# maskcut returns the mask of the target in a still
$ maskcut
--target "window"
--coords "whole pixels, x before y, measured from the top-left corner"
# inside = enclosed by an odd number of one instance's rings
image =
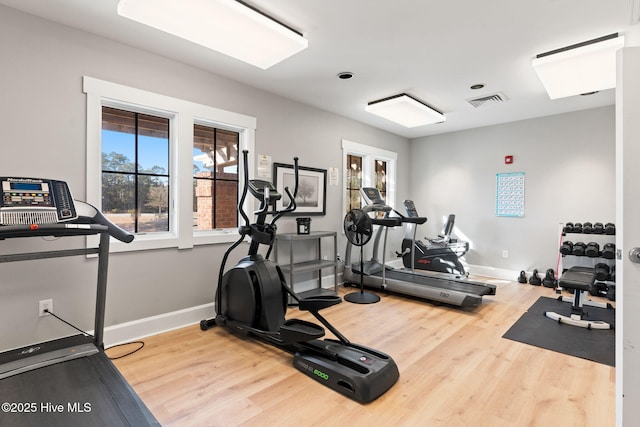
[[[352,209],[361,208],[361,197],[359,191],[362,186],[362,157],[354,154],[347,154],[347,163],[345,180],[346,184],[346,201],[347,199],[345,214],[349,212]]]
[[[238,150],[247,149],[253,153],[256,118],[104,81],[85,76],[83,80],[83,90],[87,96],[87,201],[105,212],[108,217],[124,228],[137,234],[131,245],[114,241],[111,246],[112,251],[140,250],[167,247],[189,248],[199,244],[231,242],[237,239],[237,216],[235,212],[238,195]],[[247,201],[246,211],[252,211],[251,201]],[[253,160],[251,155],[249,169],[251,175]],[[98,241],[90,236],[91,245]]]
[[[207,230],[237,227],[238,179],[238,153],[239,133],[233,131],[195,124],[194,128],[193,149],[193,170],[194,198],[193,202],[194,226],[195,230]]]
[[[387,198],[387,177],[386,173],[387,169],[387,164],[388,162],[384,160],[376,159],[374,164],[376,169],[374,170],[375,176],[375,186],[380,192],[383,198],[386,202]]]
[[[346,214],[351,208],[361,208],[361,198],[359,192],[360,187],[377,187],[387,204],[395,206],[395,176],[397,153],[349,141],[343,139],[342,144],[343,152],[345,192],[344,199],[344,210]]]
[[[101,147],[102,167],[102,211],[111,221],[128,231],[135,233],[163,231],[169,231],[169,119],[102,106],[102,143]]]

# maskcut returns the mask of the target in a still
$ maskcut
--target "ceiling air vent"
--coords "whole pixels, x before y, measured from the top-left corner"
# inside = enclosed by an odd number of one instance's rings
[[[490,104],[500,103],[505,101],[509,99],[501,92],[497,92],[492,94],[476,98],[468,99],[467,100],[473,107],[478,108]]]

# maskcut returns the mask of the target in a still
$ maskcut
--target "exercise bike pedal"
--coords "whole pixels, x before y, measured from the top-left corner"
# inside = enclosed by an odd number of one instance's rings
[[[284,344],[299,343],[309,341],[320,338],[325,335],[325,331],[323,327],[313,323],[298,319],[291,319],[284,322],[278,331],[281,339]]]

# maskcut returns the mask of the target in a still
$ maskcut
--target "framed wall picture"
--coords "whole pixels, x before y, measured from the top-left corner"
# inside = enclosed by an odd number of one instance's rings
[[[297,209],[291,214],[296,215],[326,215],[326,207],[327,170],[315,168],[298,166],[299,180],[296,201]],[[292,164],[273,163],[273,174],[274,184],[276,188],[282,195],[282,199],[276,203],[277,209],[282,209],[289,204],[289,198],[284,190],[287,186],[293,194],[294,188],[294,168]]]

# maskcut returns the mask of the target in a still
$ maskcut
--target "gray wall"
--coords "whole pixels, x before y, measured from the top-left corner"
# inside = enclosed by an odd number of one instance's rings
[[[559,222],[615,222],[615,108],[611,106],[416,139],[411,142],[411,193],[419,212],[431,219],[423,230],[430,236],[437,234],[441,227],[441,218],[450,213],[456,213],[456,226],[470,239],[473,248],[464,259],[470,264],[517,271],[538,269],[543,272],[548,268],[556,268],[558,254]],[[525,216],[521,218],[499,217],[495,216],[496,172],[525,172]],[[514,155],[514,164],[506,165],[503,158],[507,155]],[[502,258],[502,250],[507,250],[509,258]]]
[[[436,235],[441,226],[441,217],[456,212],[458,228],[472,241],[473,248],[466,258],[468,263],[512,270],[555,267],[557,257],[558,223],[568,221],[614,221],[614,108],[609,107],[434,136],[411,141],[323,111],[315,109],[149,53],[30,16],[0,6],[0,39],[2,95],[0,105],[3,132],[0,174],[57,178],[68,181],[76,198],[85,198],[85,134],[86,100],[80,86],[85,75],[257,117],[256,153],[271,155],[274,161],[289,163],[293,155],[298,155],[303,166],[323,168],[342,167],[341,139],[398,152],[397,200],[414,199],[420,213],[430,218],[420,235]],[[227,245],[209,245],[181,251],[172,249],[113,254],[111,262],[106,324],[112,325],[212,302],[219,261]],[[55,310],[83,328],[92,329],[96,259],[76,258],[1,264],[0,350],[72,333],[67,327],[37,317],[37,301],[53,297]],[[495,173],[513,171],[526,172],[526,215],[523,219],[495,217]],[[340,253],[344,252],[344,240],[340,232],[342,221],[342,187],[328,187],[326,217],[313,217],[312,229],[338,231]],[[0,241],[0,253],[83,246],[83,238],[52,242],[16,240]],[[294,219],[284,218],[278,230],[286,232],[295,230]],[[403,231],[394,229],[388,253],[392,253]],[[502,159],[508,154],[516,156],[514,165],[505,166]],[[509,258],[502,258],[502,250],[509,250]]]
[[[273,161],[290,163],[293,155],[300,156],[300,165],[319,168],[342,167],[341,139],[346,139],[398,152],[398,165],[409,164],[409,142],[404,138],[240,84],[177,62],[0,6],[0,52],[2,56],[0,111],[2,119],[2,154],[0,158],[0,175],[30,176],[61,179],[68,182],[77,200],[86,196],[85,169],[86,100],[82,90],[82,76],[86,75],[247,115],[257,117],[256,153],[272,155]],[[228,245],[211,245],[182,251],[170,249],[115,254],[111,256],[106,322],[108,326],[212,302],[220,258]],[[54,298],[54,311],[85,329],[93,329],[96,259],[75,258],[0,264],[0,337],[0,351],[72,333],[68,328],[37,317],[38,300]],[[342,224],[342,186],[329,186],[326,217],[313,217],[312,229],[340,231]],[[0,253],[6,253],[83,246],[83,240],[74,238],[50,242],[34,239],[0,241]],[[409,176],[407,168],[398,168],[398,198],[408,198]],[[294,231],[296,221],[286,217],[278,228],[282,231]],[[342,237],[338,248],[342,251],[344,243]]]

